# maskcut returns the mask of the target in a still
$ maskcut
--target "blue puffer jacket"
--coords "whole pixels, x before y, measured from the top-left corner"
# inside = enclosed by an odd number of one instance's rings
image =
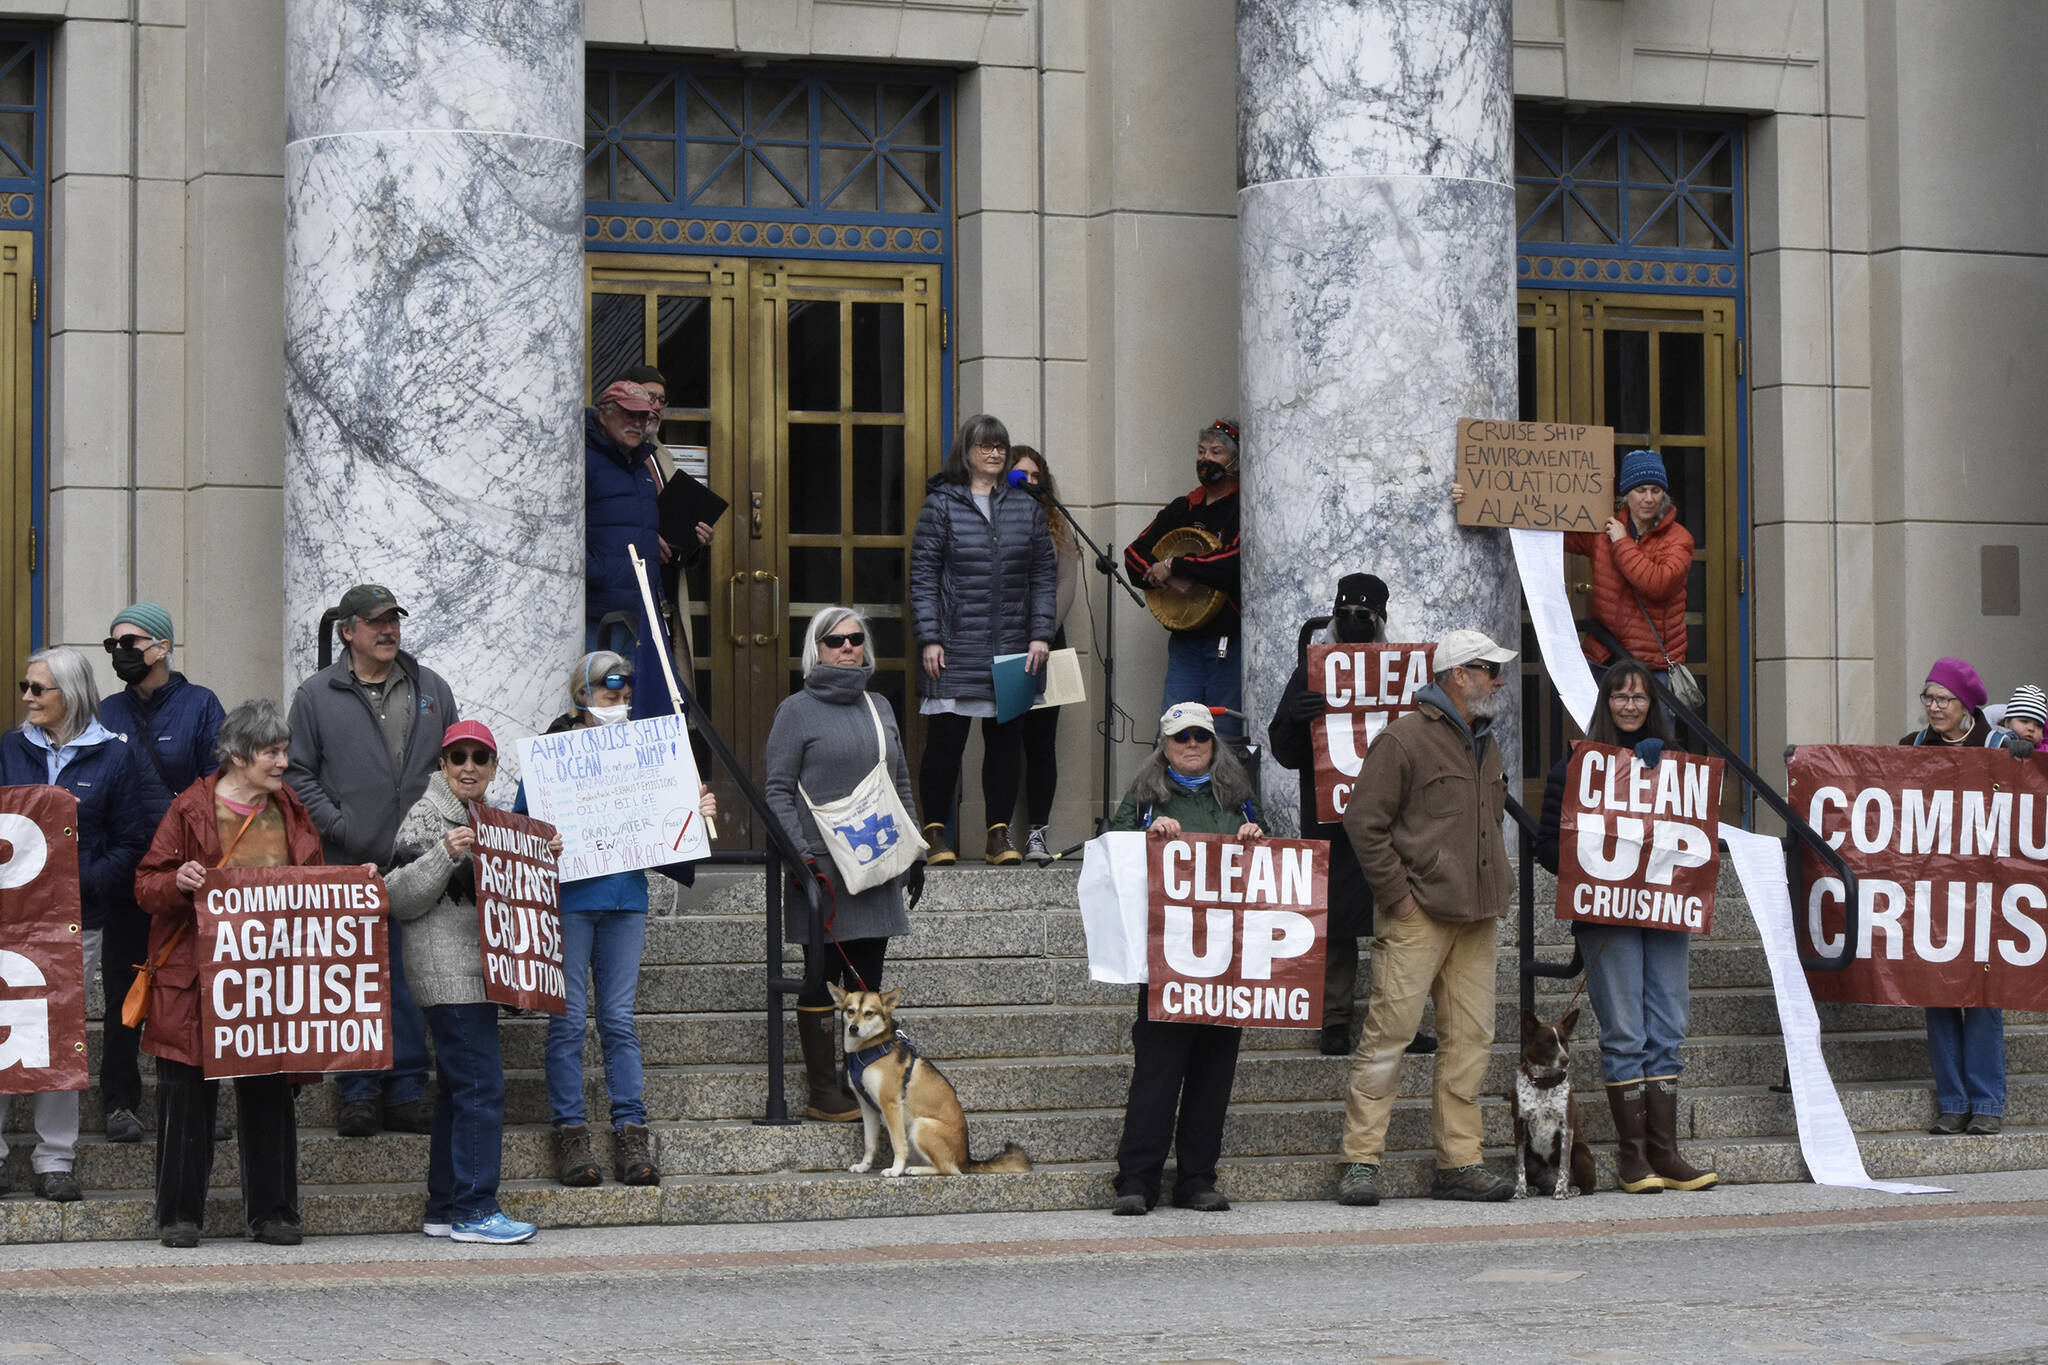
[[[586,532],[586,620],[593,623],[613,611],[639,612],[638,590],[628,549],[636,545],[652,576],[659,573],[660,562],[658,490],[654,475],[638,452],[623,452],[603,431],[594,408],[585,409]]]
[[[1023,653],[1031,640],[1051,641],[1055,628],[1056,558],[1042,508],[1027,494],[1000,483],[992,490],[991,517],[983,517],[966,484],[935,475],[929,482],[913,539],[909,586],[912,622],[919,646],[938,643],[946,650],[946,666],[936,682],[917,672],[923,695],[932,698],[994,700],[991,664],[994,655]]]
[[[132,776],[129,744],[95,720],[64,748],[72,754],[53,784],[49,776],[50,751],[41,732],[25,723],[0,737],[0,786],[57,785],[78,798],[78,849],[81,896],[81,923],[86,931],[104,929],[111,907],[132,902],[135,871],[155,832],[154,824],[145,824]]]
[[[210,689],[190,683],[182,674],[174,672],[147,700],[140,698],[131,687],[103,699],[99,719],[109,730],[126,735],[136,748],[131,772],[137,800],[152,836],[174,797],[200,778],[213,774],[219,766],[215,751],[219,728],[226,715],[220,701]],[[153,750],[163,771],[148,756]]]

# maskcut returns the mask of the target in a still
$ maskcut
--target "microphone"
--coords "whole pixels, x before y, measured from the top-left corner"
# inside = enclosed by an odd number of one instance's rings
[[[1007,476],[1007,481],[1012,488],[1020,489],[1034,498],[1042,501],[1044,497],[1043,488],[1032,482],[1026,472],[1020,469],[1012,469]]]

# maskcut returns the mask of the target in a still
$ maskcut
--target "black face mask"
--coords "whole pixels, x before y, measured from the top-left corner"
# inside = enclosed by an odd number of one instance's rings
[[[1345,607],[1337,610],[1333,618],[1335,634],[1338,641],[1346,643],[1366,643],[1377,642],[1381,637],[1382,621],[1368,609],[1361,607]]]
[[[1197,461],[1198,481],[1207,486],[1215,486],[1233,475],[1232,469],[1213,460],[1202,459]]]
[[[152,665],[145,660],[145,650],[117,647],[112,652],[112,668],[117,677],[125,683],[132,684],[140,682],[149,674]]]

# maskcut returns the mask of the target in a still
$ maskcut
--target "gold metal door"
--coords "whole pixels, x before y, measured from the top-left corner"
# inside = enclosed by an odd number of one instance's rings
[[[31,649],[33,595],[27,588],[32,573],[40,567],[34,538],[33,427],[33,235],[26,231],[0,232],[0,471],[0,556],[11,567],[7,579],[13,583],[0,625],[0,675],[10,682],[20,677]]]

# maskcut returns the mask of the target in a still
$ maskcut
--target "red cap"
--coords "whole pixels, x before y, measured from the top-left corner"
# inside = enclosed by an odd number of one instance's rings
[[[462,720],[444,730],[441,747],[444,751],[461,740],[473,740],[482,744],[495,754],[499,752],[499,748],[490,730],[481,722],[473,720]]]
[[[625,410],[646,413],[659,413],[660,405],[655,402],[651,394],[641,385],[620,379],[606,388],[599,399],[599,406],[609,403],[615,403]]]

